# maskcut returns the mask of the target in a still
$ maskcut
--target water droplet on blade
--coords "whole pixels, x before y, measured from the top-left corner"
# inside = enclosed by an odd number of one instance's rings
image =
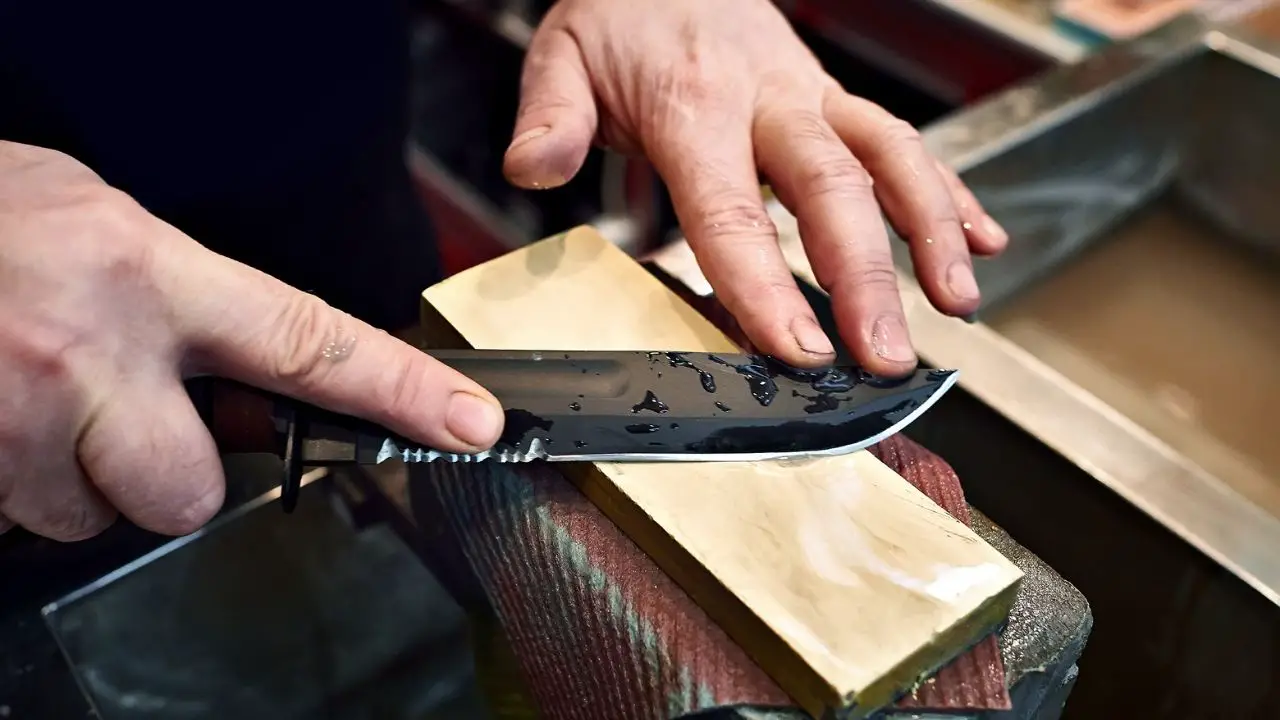
[[[839,407],[839,402],[851,400],[849,397],[841,397],[832,393],[820,392],[813,395],[806,395],[794,390],[792,390],[792,397],[799,397],[809,401],[809,403],[804,409],[805,413],[812,414],[834,411]]]
[[[652,390],[648,390],[643,400],[632,407],[632,413],[637,413],[644,410],[660,414],[664,414],[669,411],[669,407],[659,399]]]
[[[665,354],[671,367],[676,368],[685,368],[690,369],[699,374],[700,379],[703,389],[707,392],[712,393],[716,392],[716,385],[714,376],[710,373],[696,366],[689,360],[685,354],[676,352],[669,352]]]
[[[735,365],[715,355],[709,355],[709,359],[718,363],[732,368],[746,380],[750,393],[757,402],[763,406],[769,406],[776,397],[778,389],[769,365],[763,358],[752,356],[750,362],[739,365]]]

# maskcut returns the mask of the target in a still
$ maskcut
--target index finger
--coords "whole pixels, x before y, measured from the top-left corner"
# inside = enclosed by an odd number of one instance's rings
[[[491,447],[501,432],[504,417],[496,399],[478,384],[404,342],[266,274],[209,251],[184,237],[170,248],[173,256],[158,264],[177,330],[185,342],[188,363],[210,372],[309,402],[337,412],[359,416],[442,451],[472,453]]]

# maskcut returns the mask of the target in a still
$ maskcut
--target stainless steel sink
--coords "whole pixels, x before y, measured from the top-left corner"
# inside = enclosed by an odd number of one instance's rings
[[[1070,258],[1124,230],[1121,226],[1154,204],[1179,205],[1225,242],[1250,244],[1280,256],[1280,60],[1223,33],[1196,33],[1187,38],[1189,21],[1166,31],[1167,37],[1148,37],[1147,49],[1168,44],[1168,55],[1144,65],[1129,47],[1056,72],[1038,83],[1006,92],[989,103],[945,120],[927,130],[927,142],[956,165],[988,209],[1017,239],[1005,255],[976,267],[987,307],[1002,305]],[[1125,68],[1128,72],[1095,88],[1079,85]],[[899,262],[909,269],[909,255],[899,246]]]
[[[1280,438],[1273,413],[1280,402],[1280,376],[1271,370],[1280,362],[1280,56],[1270,41],[1239,29],[1214,29],[1187,18],[1146,37],[1058,70],[927,128],[926,144],[955,167],[1013,238],[1007,254],[976,266],[985,301],[979,327],[956,327],[928,309],[911,282],[906,292],[916,344],[928,361],[962,368],[963,387],[1280,604]],[[911,274],[905,243],[894,247],[902,275]]]
[[[1271,369],[1280,363],[1280,52],[1266,40],[1239,29],[1214,29],[1186,17],[1151,34],[1055,70],[924,129],[926,145],[956,169],[1013,238],[1006,254],[976,266],[985,304],[978,325],[960,322],[934,312],[912,279],[906,244],[895,243],[900,283],[914,342],[923,359],[936,366],[960,368],[962,389],[1072,464],[1084,479],[1100,483],[1280,605],[1280,437],[1273,414],[1280,401],[1280,377]],[[792,215],[774,206],[781,244],[794,273],[816,286]],[[658,264],[698,287],[690,255],[678,245],[665,251]],[[998,465],[999,448],[974,449]]]

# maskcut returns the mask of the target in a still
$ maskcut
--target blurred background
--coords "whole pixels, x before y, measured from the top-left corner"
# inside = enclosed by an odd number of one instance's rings
[[[1274,413],[1280,394],[1280,240],[1280,8],[1258,0],[778,0],[802,36],[839,83],[922,129],[929,148],[955,166],[1013,238],[1009,254],[977,267],[985,303],[977,325],[945,324],[919,310],[908,310],[921,355],[931,364],[964,367],[964,383],[906,433],[956,467],[970,503],[1085,594],[1093,624],[1066,706],[991,718],[1280,718],[1280,437]],[[165,541],[122,524],[94,543],[58,548],[0,537],[0,718],[220,718],[229,715],[285,718],[537,718],[492,617],[466,615],[384,519],[393,514],[362,490],[307,487],[299,511],[308,521],[283,532],[268,492],[278,480],[278,466],[245,456],[227,465],[231,489],[224,518],[187,544],[147,557]],[[416,0],[413,134],[407,153],[419,193],[435,224],[447,273],[454,273],[579,224],[591,224],[626,251],[646,259],[683,242],[661,183],[644,161],[594,149],[580,176],[562,189],[532,192],[510,187],[500,170],[511,135],[523,52],[549,0]],[[687,269],[671,255],[658,266],[677,277]],[[778,225],[795,241],[783,211]]]

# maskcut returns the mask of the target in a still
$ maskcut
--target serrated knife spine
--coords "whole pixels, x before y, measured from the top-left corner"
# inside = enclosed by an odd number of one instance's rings
[[[406,463],[427,463],[437,461],[453,463],[476,463],[480,462],[521,463],[542,459],[547,459],[548,455],[540,438],[532,438],[529,449],[524,451],[508,448],[492,449],[476,454],[466,454],[448,453],[431,449],[410,447],[402,448],[392,439],[385,439],[376,456],[376,462],[381,463],[390,460],[399,460]]]

